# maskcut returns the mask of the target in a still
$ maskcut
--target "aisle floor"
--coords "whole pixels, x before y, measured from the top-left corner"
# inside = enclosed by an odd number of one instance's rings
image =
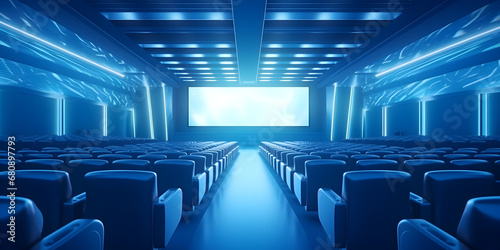
[[[223,250],[230,249],[328,249],[317,218],[317,213],[305,212],[303,207],[299,206],[289,190],[283,190],[285,184],[279,182],[276,175],[259,154],[258,149],[254,148],[240,148],[239,155],[217,182],[214,187],[201,204],[193,212],[185,213],[183,218],[167,249],[194,249],[198,250],[211,249]]]

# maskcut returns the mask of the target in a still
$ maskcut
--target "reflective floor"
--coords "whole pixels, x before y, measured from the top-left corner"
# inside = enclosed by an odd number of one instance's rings
[[[222,181],[218,180],[215,187],[207,196],[203,203],[193,212],[185,214],[167,249],[290,249],[325,249],[318,240],[325,235],[316,235],[320,226],[317,219],[311,223],[311,218],[317,218],[317,215],[306,214],[303,207],[298,206],[298,202],[293,203],[291,192],[284,190],[276,175],[259,154],[257,148],[241,148],[238,156],[230,167],[222,177]]]

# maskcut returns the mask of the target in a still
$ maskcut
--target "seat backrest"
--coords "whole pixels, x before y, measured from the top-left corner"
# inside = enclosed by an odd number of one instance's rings
[[[101,221],[94,219],[79,219],[72,221],[43,239],[30,250],[44,250],[63,249],[82,250],[89,249],[102,250],[104,246],[104,228]]]
[[[458,154],[447,154],[442,157],[442,158],[447,164],[451,162],[450,161],[458,159],[471,159],[471,156],[467,154],[460,154],[456,153]]]
[[[366,160],[358,160],[356,164],[356,170],[398,170],[398,162],[394,160],[382,159],[370,159]]]
[[[57,160],[58,159],[62,160],[67,163],[68,162],[72,160],[87,159],[91,159],[92,157],[92,155],[90,154],[61,154],[57,156]]]
[[[195,174],[203,173],[206,169],[206,158],[205,156],[197,155],[184,155],[179,157],[179,159],[182,159],[191,160],[195,162]]]
[[[207,167],[209,167],[213,165],[214,163],[214,159],[213,154],[209,153],[199,152],[194,152],[196,153],[191,153],[191,155],[197,155],[204,156],[206,159],[206,163]]]
[[[86,204],[85,217],[91,219],[99,219],[104,225],[106,231],[105,240],[105,249],[153,249],[153,206],[158,197],[157,188],[157,179],[155,173],[147,171],[123,170],[107,170],[105,171],[97,171],[89,173],[85,176],[86,200]]]
[[[107,170],[108,166],[108,161],[100,159],[81,159],[79,160],[73,160],[68,163],[69,170],[67,171],[69,174],[72,187],[72,196],[75,196],[84,192],[85,192],[84,183],[84,177],[87,173],[95,171]]]
[[[309,160],[321,159],[321,157],[317,155],[302,155],[294,157],[294,163],[295,171],[299,173],[305,174],[305,162]]]
[[[411,192],[412,192],[420,196],[424,195],[423,194],[423,190],[424,176],[426,172],[437,170],[445,170],[446,168],[444,161],[432,159],[411,159],[413,160],[408,160],[404,162],[404,166],[402,170],[406,172],[410,173],[412,181],[411,182]]]
[[[294,169],[294,157],[302,155],[306,155],[308,154],[297,152],[293,153],[291,153],[287,154],[286,159],[287,157],[286,162],[286,164],[292,169]]]
[[[116,160],[112,162],[111,167],[112,170],[136,170],[151,171],[151,165],[149,161],[148,160],[140,159],[122,159],[120,160]]]
[[[374,159],[380,159],[381,157],[377,155],[371,154],[354,154],[356,155],[352,155],[351,158],[355,160],[357,163],[357,160]]]
[[[152,169],[158,176],[158,192],[163,193],[171,188],[181,188],[183,195],[183,205],[191,207],[191,209],[185,208],[188,210],[192,210],[192,204],[193,190],[193,181],[195,165],[195,162],[191,160],[181,159],[170,159],[162,160],[156,161]]]
[[[167,157],[167,159],[179,159],[179,157],[183,155],[188,155],[184,152],[180,152],[181,151],[177,152],[167,152],[161,153]]]
[[[64,161],[57,159],[31,159],[23,163],[23,167],[24,169],[43,170],[67,170],[67,166],[64,163]]]
[[[370,170],[364,171],[353,171],[345,173],[343,181],[342,196],[347,205],[347,249],[373,249],[375,245],[377,249],[397,249],[397,226],[400,220],[409,217],[410,213],[409,199],[410,183],[410,174],[400,171]]]
[[[43,227],[42,236],[48,235],[62,226],[62,218],[63,204],[71,198],[72,190],[68,173],[63,171],[51,170],[16,170],[16,186],[21,187],[16,190],[15,193],[17,197],[24,197],[33,201],[43,214]],[[8,186],[9,178],[8,172],[0,172],[0,181],[4,187]],[[7,195],[10,193],[5,189],[0,189],[0,194]]]
[[[123,154],[100,154],[102,155],[98,155],[97,158],[100,159],[106,160],[111,163],[112,162],[115,160],[124,159],[131,159],[132,157],[131,155]]]
[[[458,160],[454,160],[450,161],[450,166],[452,169],[461,170],[471,170],[484,171],[491,172],[492,170],[487,160],[479,159],[456,159]]]
[[[309,155],[316,155],[321,157],[321,159],[330,159],[331,155],[337,154],[334,152],[313,152]]]
[[[382,158],[386,159],[395,160],[400,164],[404,162],[404,161],[412,159],[412,157],[411,155],[403,154],[390,154],[382,156],[384,157]]]
[[[457,231],[457,237],[463,242],[474,249],[500,249],[500,224],[500,196],[495,196],[493,197],[486,197],[470,199],[467,203],[460,221]]]
[[[495,180],[493,174],[482,171],[460,170],[441,170],[427,172],[424,176],[423,198],[431,203],[432,213],[432,217],[430,222],[450,234],[455,236],[460,219],[467,201],[472,198],[495,195]]]
[[[417,154],[412,157],[415,159],[440,159],[439,155],[431,153],[427,153],[425,154]]]
[[[11,197],[5,196],[0,196],[0,229],[2,234],[6,234],[0,241],[0,249],[28,249],[35,244],[41,239],[41,234],[43,226],[43,218],[42,214],[34,202],[27,198],[19,197],[14,197],[15,208],[12,208],[11,203]],[[10,217],[15,215],[15,220],[11,222]],[[8,240],[11,236],[16,241],[14,242]]]
[[[142,155],[137,156],[138,159],[142,159],[150,161],[151,164],[155,164],[153,163],[158,160],[163,160],[168,158],[164,155],[160,154],[144,154]]]
[[[347,170],[347,166],[345,162],[341,160],[327,159],[317,159],[313,160],[309,160],[305,162],[305,175],[307,178],[307,194],[306,209],[309,211],[316,211],[318,206],[317,201],[317,195],[319,188],[330,188],[337,193],[341,193],[342,189],[342,185],[343,175]]]
[[[477,154],[473,157],[476,159],[482,159],[487,160],[490,164],[494,164],[497,160],[500,160],[500,154]]]

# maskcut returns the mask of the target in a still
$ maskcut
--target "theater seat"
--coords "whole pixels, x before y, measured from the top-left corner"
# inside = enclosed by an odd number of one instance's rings
[[[150,161],[151,164],[155,164],[153,163],[158,160],[163,160],[168,158],[164,155],[160,154],[142,154],[144,155],[140,155],[136,158]]]
[[[201,152],[196,152],[191,154],[192,155],[198,155],[203,156],[206,158],[206,162],[207,168],[208,168],[212,167],[213,169],[214,175],[213,173],[213,178],[212,182],[215,182],[217,179],[219,175],[219,164],[217,163],[215,163],[213,154],[209,153]]]
[[[86,205],[85,212],[85,218],[95,218],[101,220],[106,231],[104,244],[106,249],[144,249],[163,248],[167,245],[180,220],[182,211],[182,191],[178,189],[169,189],[158,197],[157,178],[155,173],[147,171],[121,170],[108,170],[88,173],[85,178],[86,197],[84,201]]]
[[[461,250],[484,249],[500,249],[500,220],[500,197],[490,197],[474,198],[469,200],[466,205],[458,226],[456,238],[446,232],[438,227],[425,220],[421,219],[402,220],[398,226],[398,242],[399,250],[429,249],[444,250]]]
[[[20,250],[29,249],[36,243],[41,240],[42,236],[41,234],[43,226],[43,216],[39,209],[33,201],[27,198],[19,197],[21,196],[15,197],[15,220],[14,225],[15,230],[10,230],[10,216],[13,215],[8,212],[14,209],[9,209],[11,198],[6,196],[0,196],[0,225],[1,233],[4,235],[0,241],[0,249],[13,249]],[[14,236],[15,236],[15,243],[8,240],[8,238]]]
[[[138,159],[120,159],[122,160],[117,160],[113,161],[110,168],[113,170],[136,170],[151,171],[151,165],[149,161],[148,160]]]
[[[304,179],[305,173],[305,161],[312,160],[321,159],[321,156],[305,155],[294,157],[294,170],[286,173],[290,173],[289,179],[291,183],[289,187],[293,190],[300,204],[305,204],[306,200],[306,193],[300,191],[305,190],[306,186],[305,177]]]
[[[102,154],[97,156],[98,159],[106,160],[110,163],[116,160],[125,159],[132,159],[132,157],[131,155],[121,154]]]
[[[425,173],[430,171],[441,170],[447,170],[444,162],[440,160],[428,159],[415,159],[413,160],[408,160],[404,162],[404,166],[403,171],[410,173],[412,181],[411,182],[411,192],[421,196],[423,195],[424,177]]]
[[[84,183],[84,177],[87,173],[95,171],[108,170],[108,161],[100,159],[81,159],[79,160],[73,160],[68,163],[68,171],[72,187],[72,196],[75,196],[85,192]]]
[[[413,216],[416,218],[421,218],[426,220],[450,234],[455,235],[460,218],[464,210],[466,203],[469,199],[486,196],[491,196],[495,194],[495,180],[493,174],[482,171],[462,170],[442,170],[427,172],[424,176],[423,198],[413,194],[410,198],[412,204]]]
[[[305,203],[303,205],[307,211],[317,211],[318,208],[317,195],[319,188],[329,188],[338,193],[341,193],[342,189],[342,184],[343,174],[348,170],[345,162],[340,160],[326,159],[318,159],[316,160],[309,160],[305,162],[305,175],[300,179],[296,178],[296,184],[305,181],[305,189],[301,190],[296,189],[300,194],[305,193]],[[301,176],[298,173],[297,176]]]
[[[93,158],[91,154],[61,154],[57,156],[57,159],[63,160],[66,164],[67,163],[72,160],[86,159],[90,159]]]
[[[398,162],[394,160],[382,159],[371,159],[367,160],[358,160],[356,164],[356,170],[398,170]]]
[[[67,167],[62,160],[58,159],[31,159],[33,160],[28,160],[22,164],[24,169],[43,170],[67,170]]]
[[[205,173],[207,181],[206,182],[206,191],[207,193],[213,183],[213,178],[214,172],[213,167],[211,167],[207,168],[206,163],[206,158],[205,156],[197,155],[184,155],[179,157],[179,159],[182,159],[191,160],[195,162],[195,175],[203,173]]]
[[[354,171],[345,173],[343,181],[342,194],[340,195],[330,189],[318,189],[318,214],[320,222],[334,247],[355,250],[378,249],[397,250],[397,224],[401,220],[410,216],[409,204],[410,182],[410,174],[400,171],[366,170],[368,171]]]
[[[70,201],[72,191],[68,173],[63,171],[51,170],[17,170],[15,184],[19,187],[15,192],[16,197],[24,197],[32,200],[37,206],[43,214],[43,227],[42,236],[45,236],[53,232],[74,218],[67,217],[71,215],[65,213],[64,208],[65,203]],[[0,172],[0,181],[2,187],[8,187],[9,178],[8,171]],[[5,188],[1,188],[0,195],[8,195],[9,191]]]
[[[454,160],[450,161],[450,167],[451,169],[462,170],[475,170],[480,171],[493,172],[493,167],[490,166],[487,160],[479,159],[457,159],[459,160]]]
[[[49,235],[47,236],[34,246],[31,250],[51,250],[55,249],[88,250],[100,250],[104,249],[104,228],[101,221],[94,219],[78,219],[73,221]]]
[[[198,205],[205,194],[206,184],[206,177],[205,173],[195,175],[195,162],[190,160],[178,159],[170,159],[162,160],[156,161],[152,168],[152,169],[158,176],[158,189],[160,193],[172,188],[180,188],[183,193],[183,209],[187,211],[192,211],[194,206]]]

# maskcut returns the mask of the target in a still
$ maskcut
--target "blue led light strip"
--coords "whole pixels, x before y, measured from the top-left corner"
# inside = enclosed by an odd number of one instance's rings
[[[155,139],[154,136],[154,126],[153,121],[152,106],[150,93],[150,89],[148,85],[146,84],[147,101],[148,103],[149,120],[150,130],[150,137],[151,139]]]
[[[136,128],[135,113],[135,109],[131,109],[132,121],[133,133],[133,137],[136,137]]]
[[[107,126],[108,128],[107,123],[107,106],[105,105],[103,105],[103,136],[107,136],[108,135]]]
[[[107,67],[101,65],[88,59],[81,56],[63,48],[47,41],[31,34],[19,29],[1,21],[0,20],[0,25],[1,25],[10,29],[14,31],[25,36],[33,39],[49,46],[67,54],[77,58],[90,64],[121,77],[125,77],[124,75]]]
[[[354,87],[351,87],[350,96],[348,111],[347,127],[346,134],[346,139],[350,139],[350,130],[351,124],[352,108],[354,96]]]
[[[166,84],[162,84],[163,92],[163,97],[164,111],[165,133],[166,133],[165,136],[166,141],[168,141],[168,132],[167,115],[167,110],[166,99],[166,95],[165,90],[166,92],[165,85]]]
[[[377,77],[379,77],[394,71],[401,68],[422,60],[432,56],[448,50],[459,46],[470,41],[475,39],[481,37],[488,35],[496,31],[500,30],[500,26],[495,28],[491,29],[463,40],[444,47],[439,49],[432,52],[416,58],[407,62],[382,72],[375,75]]]
[[[333,141],[334,124],[335,107],[336,98],[337,86],[336,84],[334,87],[333,100],[332,107],[332,111],[331,128],[331,141]]]
[[[64,99],[57,99],[57,135],[60,136],[65,134],[65,121],[64,123],[65,116],[64,111],[65,113],[65,104]]]

